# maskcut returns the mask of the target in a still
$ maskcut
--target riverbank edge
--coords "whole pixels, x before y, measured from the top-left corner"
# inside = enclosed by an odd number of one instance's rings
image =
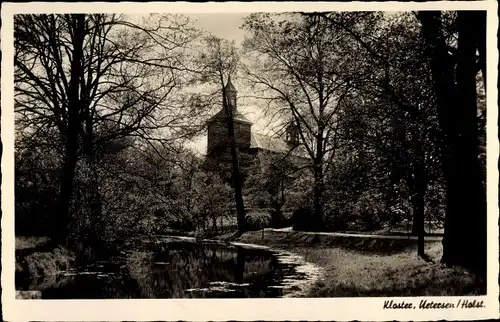
[[[72,268],[76,259],[75,253],[62,246],[58,246],[50,249],[44,246],[40,247],[20,249],[16,249],[15,254],[16,255],[15,270],[16,275],[22,278],[26,277],[30,278],[37,278],[51,275],[55,275],[63,271],[66,271]]]
[[[321,276],[317,277],[314,282],[309,284],[300,297],[340,297],[363,296],[398,296],[481,295],[483,287],[465,270],[458,268],[446,268],[438,263],[442,249],[440,240],[426,240],[426,253],[435,260],[432,264],[425,262],[416,255],[416,241],[411,239],[391,238],[375,238],[363,236],[346,236],[331,234],[320,234],[289,231],[262,230],[247,232],[235,238],[234,232],[205,238],[182,235],[165,234],[145,237],[169,237],[193,241],[218,243],[243,247],[283,250],[302,257],[305,263],[309,263],[321,268]],[[63,248],[57,248],[52,251],[34,252],[17,261],[18,253],[16,249],[16,274],[19,268],[30,277],[56,274],[61,271],[69,269],[74,261],[74,254]],[[419,287],[418,292],[404,290]],[[393,265],[393,259],[399,266]],[[432,286],[427,290],[427,284]],[[436,290],[441,293],[435,294]]]
[[[435,249],[441,246],[442,239],[438,237],[425,238],[426,248],[434,259],[434,264],[426,263],[417,256],[416,252],[418,240],[409,235],[407,239],[399,236],[334,233],[321,232],[317,233],[288,230],[265,229],[256,231],[248,231],[235,238],[235,232],[229,232],[223,235],[196,237],[191,234],[176,237],[205,242],[225,243],[243,247],[258,247],[281,251],[287,251],[303,258],[304,262],[308,263],[320,268],[320,276],[316,276],[306,288],[301,290],[299,297],[310,297],[377,296],[401,295],[398,290],[392,290],[386,295],[384,290],[374,290],[373,295],[363,282],[359,283],[359,274],[363,274],[367,268],[381,271],[381,278],[387,278],[382,267],[370,267],[371,258],[386,258],[406,256],[404,260],[409,263],[413,261],[415,265],[408,265],[407,270],[408,276],[402,276],[400,283],[407,283],[410,287],[418,284],[413,281],[422,268],[437,272],[441,270]],[[359,271],[351,270],[348,276],[338,275],[338,265],[333,261],[326,261],[321,258],[330,256],[330,251],[334,251],[335,255],[341,254],[341,257],[352,258],[360,258],[362,263],[348,263],[359,266]],[[462,270],[448,270],[443,278],[458,275],[468,279],[468,274]],[[414,254],[414,258],[410,258],[409,254]],[[428,282],[432,282],[432,273]],[[468,280],[467,285],[473,284]],[[345,278],[345,283],[341,280]]]
[[[256,244],[287,249],[301,247],[299,248],[319,247],[340,248],[345,250],[371,254],[393,254],[416,250],[418,241],[413,238],[407,238],[383,236],[372,236],[348,234],[324,233],[317,233],[286,230],[288,231],[267,229],[263,231],[247,231],[233,241],[249,244]],[[426,240],[426,244],[430,245],[438,243],[441,244],[441,238],[430,238]],[[215,236],[211,239],[220,240],[228,240],[232,234],[224,234],[226,235]]]
[[[56,275],[62,271],[66,271],[72,267],[75,261],[75,254],[63,247],[59,246],[51,251],[39,252],[35,252],[28,254],[16,254],[16,274],[20,274],[20,276],[27,276],[34,278],[50,275]]]
[[[263,245],[275,249],[285,249],[303,257],[305,261],[321,267],[322,271],[322,276],[309,286],[306,297],[411,296],[451,296],[484,295],[486,291],[486,283],[473,274],[463,268],[457,267],[447,268],[439,262],[442,255],[442,244],[440,238],[427,240],[425,244],[426,253],[432,261],[425,261],[418,257],[416,251],[417,243],[416,239],[408,239],[376,238],[361,236],[345,236],[332,234],[310,233],[287,231],[266,230],[263,235],[261,231],[247,232],[236,238],[236,242]],[[228,237],[220,236],[223,240]]]
[[[185,232],[172,230],[156,236],[180,236],[194,238],[198,240],[228,241],[236,241],[244,243],[256,244],[283,248],[306,247],[337,247],[352,251],[387,254],[396,253],[412,250],[417,248],[418,238],[411,235],[404,236],[394,235],[378,235],[362,233],[294,231],[290,228],[286,229],[277,229],[267,228],[260,230],[250,230],[236,237],[236,230],[235,229],[221,233],[198,233],[191,231]],[[424,242],[428,245],[442,242],[442,237],[438,236],[426,236]]]
[[[283,247],[277,247],[253,243],[246,243],[235,241],[230,241],[222,236],[217,236],[220,238],[204,239],[190,236],[168,235],[161,235],[158,237],[167,239],[180,240],[190,242],[197,242],[214,244],[235,246],[247,249],[263,249],[274,252],[279,262],[288,264],[292,263],[296,265],[296,271],[303,274],[304,278],[299,280],[288,280],[288,288],[292,290],[283,296],[284,298],[307,297],[312,290],[313,285],[315,285],[324,274],[322,267],[312,262],[306,260],[302,254],[288,250],[283,249]]]

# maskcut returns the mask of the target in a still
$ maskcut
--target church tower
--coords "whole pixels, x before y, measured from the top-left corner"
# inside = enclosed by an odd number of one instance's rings
[[[295,147],[299,145],[300,144],[299,131],[299,130],[294,120],[291,120],[289,124],[286,126],[285,133],[285,139],[287,143],[290,147]]]
[[[207,121],[208,129],[207,157],[221,161],[227,161],[229,149],[229,141],[227,125],[226,114],[223,106],[220,111]],[[237,91],[232,83],[229,75],[227,83],[224,88],[227,96],[229,106],[232,112],[236,145],[239,151],[246,151],[250,147],[251,141],[251,129],[252,123],[237,110]]]
[[[227,84],[225,86],[225,92],[227,96],[228,102],[232,110],[233,114],[234,115],[236,111],[237,97],[237,91],[231,81],[231,77],[229,75]]]

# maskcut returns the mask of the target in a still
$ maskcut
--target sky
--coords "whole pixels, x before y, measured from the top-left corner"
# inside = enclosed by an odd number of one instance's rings
[[[198,28],[206,31],[216,36],[230,40],[234,40],[239,47],[244,39],[245,32],[240,28],[244,21],[244,17],[246,17],[249,13],[240,13],[214,14],[185,14],[194,21],[194,25]]]

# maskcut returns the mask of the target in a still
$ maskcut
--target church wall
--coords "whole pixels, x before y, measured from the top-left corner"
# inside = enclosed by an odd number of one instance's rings
[[[207,148],[209,153],[219,146],[229,145],[227,127],[224,121],[219,121],[210,123],[208,127],[208,142]],[[241,123],[236,121],[234,124],[235,139],[237,147],[240,149],[248,149],[250,145],[251,141],[251,125],[249,124]]]

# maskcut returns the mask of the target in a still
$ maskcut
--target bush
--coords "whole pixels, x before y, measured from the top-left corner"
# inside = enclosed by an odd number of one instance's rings
[[[182,231],[190,231],[194,230],[194,223],[191,221],[178,220],[172,222],[168,225],[170,229]]]
[[[280,228],[289,227],[293,225],[292,214],[292,212],[288,211],[283,211],[280,209],[269,209],[269,213],[271,217],[271,227],[274,228]]]
[[[307,207],[302,207],[292,212],[292,218],[293,230],[300,231],[311,231],[315,230],[315,226],[313,218],[313,211],[311,208]]]
[[[59,156],[55,150],[36,145],[30,145],[27,147],[18,149],[15,153],[15,234],[24,236],[35,235],[52,235],[56,226],[56,222],[57,218],[56,213],[57,199],[59,191]]]
[[[327,231],[337,231],[348,230],[352,229],[353,223],[351,220],[352,218],[351,214],[347,212],[337,212],[335,213],[329,212],[325,214],[325,218],[324,223],[326,232]]]
[[[293,212],[291,211],[283,211],[282,214],[280,227],[278,228],[294,226],[293,225],[293,219],[292,221]]]
[[[31,278],[48,275],[53,275],[69,269],[73,266],[75,259],[75,254],[62,247],[58,247],[50,252],[36,252],[16,259],[16,273],[22,276],[26,276]]]
[[[265,228],[270,227],[271,223],[271,216],[269,212],[259,211],[252,211],[247,214],[245,218],[247,223],[247,226],[248,230],[259,230]]]
[[[325,225],[329,231],[349,230],[364,231],[373,231],[381,229],[384,226],[390,225],[401,220],[399,213],[391,212],[391,207],[384,198],[384,194],[375,189],[368,189],[365,191],[361,192],[356,196],[349,195],[344,198],[340,198],[328,200],[325,206]]]

